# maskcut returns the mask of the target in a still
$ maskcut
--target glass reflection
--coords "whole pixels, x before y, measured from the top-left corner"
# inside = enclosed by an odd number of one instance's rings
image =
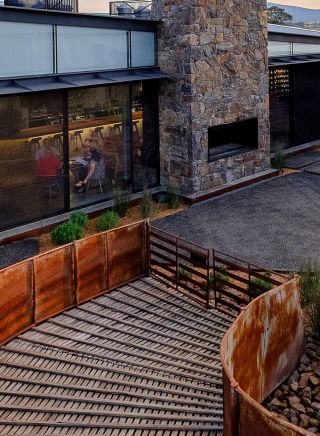
[[[0,99],[0,169],[1,173],[0,192],[0,228],[11,226],[37,219],[60,212],[64,209],[64,194],[62,155],[63,151],[62,120],[62,97],[60,93],[36,94],[38,95],[6,97]]]

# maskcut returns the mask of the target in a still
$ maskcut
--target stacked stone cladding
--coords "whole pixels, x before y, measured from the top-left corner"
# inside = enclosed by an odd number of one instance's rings
[[[159,63],[161,70],[171,75],[171,79],[162,84],[160,96],[160,170],[163,184],[171,183],[184,192],[196,192],[227,183],[270,167],[267,35],[266,0],[154,0],[154,6],[163,21],[159,31]],[[250,118],[258,118],[258,149],[214,162],[208,162],[208,127],[244,120]]]

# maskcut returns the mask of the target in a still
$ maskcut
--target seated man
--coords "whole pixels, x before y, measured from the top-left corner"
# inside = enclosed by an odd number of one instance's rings
[[[78,172],[79,180],[77,184],[75,185],[77,192],[83,192],[89,180],[95,180],[99,181],[99,186],[102,180],[105,176],[105,165],[103,157],[97,149],[97,145],[95,141],[86,141],[86,146],[84,156],[83,158],[77,158],[75,161],[81,165]],[[100,190],[102,189],[100,185]]]

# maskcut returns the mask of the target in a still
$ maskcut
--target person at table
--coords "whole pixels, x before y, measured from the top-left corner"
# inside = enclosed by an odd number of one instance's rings
[[[36,177],[40,180],[51,178],[56,176],[60,174],[62,167],[62,163],[60,159],[56,156],[51,148],[48,147],[43,149],[42,155],[36,160],[35,171]]]
[[[78,176],[79,180],[75,186],[77,192],[83,192],[85,189],[88,182],[91,178],[94,179],[103,178],[105,170],[104,160],[102,154],[98,150],[97,146],[97,142],[92,140],[86,140],[84,146],[84,153],[82,157],[77,157],[74,162],[79,165],[78,170]]]
[[[52,146],[49,138],[47,138],[43,140],[43,144],[41,148],[36,152],[35,156],[35,160],[37,161],[42,158],[44,157],[48,154],[47,151],[50,150],[52,155],[58,158],[59,158],[60,154],[59,150],[56,147]]]

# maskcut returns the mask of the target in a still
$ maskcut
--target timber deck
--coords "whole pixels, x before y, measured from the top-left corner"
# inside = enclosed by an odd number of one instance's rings
[[[192,301],[150,278],[146,278],[122,287],[46,321],[42,324],[33,328],[0,348],[0,434],[46,434],[73,434],[135,435],[168,435],[172,436],[209,435],[222,435],[223,424],[222,372],[219,354],[220,340],[231,323],[231,318],[215,310],[207,311]]]

